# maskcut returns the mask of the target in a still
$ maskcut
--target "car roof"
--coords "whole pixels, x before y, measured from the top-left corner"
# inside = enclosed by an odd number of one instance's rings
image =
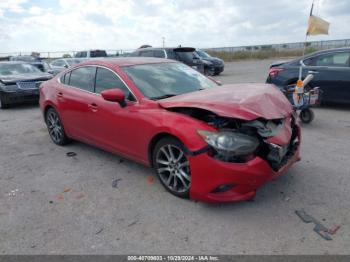
[[[320,54],[328,53],[337,52],[346,51],[350,51],[350,48],[348,47],[345,47],[341,48],[335,48],[323,50],[317,51],[306,55],[303,57],[308,57]]]
[[[90,59],[79,64],[80,65],[91,65],[96,64],[100,65],[119,66],[128,66],[146,64],[167,63],[176,63],[177,61],[166,59],[161,58],[145,57],[121,57],[119,58],[98,58]]]
[[[139,48],[135,51],[151,50],[176,50],[174,51],[179,50],[183,50],[185,52],[194,52],[196,49],[192,47],[149,47],[145,48]]]
[[[23,61],[0,61],[0,64],[33,64],[31,62]]]

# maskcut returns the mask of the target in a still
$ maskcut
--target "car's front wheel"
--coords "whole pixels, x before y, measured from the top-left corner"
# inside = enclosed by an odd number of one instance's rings
[[[171,193],[176,196],[183,198],[188,198],[191,184],[191,174],[189,162],[188,158],[185,153],[184,145],[179,141],[171,137],[167,137],[162,139],[157,143],[153,152],[153,165],[156,171],[160,181],[165,188]]]
[[[0,109],[5,109],[9,107],[9,104],[5,103],[2,97],[1,96],[0,94]]]
[[[49,134],[53,142],[58,145],[64,145],[68,143],[69,139],[66,134],[63,126],[59,116],[55,109],[53,108],[49,108],[46,113],[45,119]]]

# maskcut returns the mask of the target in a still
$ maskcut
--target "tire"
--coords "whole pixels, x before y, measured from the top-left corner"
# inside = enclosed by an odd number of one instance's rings
[[[206,76],[210,75],[209,74],[209,72],[208,68],[204,67],[204,72],[202,73]]]
[[[302,109],[300,112],[299,116],[302,122],[306,124],[311,123],[313,121],[314,117],[314,112],[309,108],[305,108],[307,109]]]
[[[189,198],[189,194],[191,183],[191,175],[189,163],[188,158],[185,153],[186,151],[184,146],[181,142],[174,138],[169,137],[165,137],[158,142],[154,148],[152,158],[153,162],[153,166],[160,181],[167,191],[176,196],[182,198]]]
[[[4,103],[3,100],[3,99],[0,95],[0,109],[5,109],[9,108],[9,104],[8,103]]]
[[[51,140],[56,144],[62,146],[70,142],[70,141],[66,134],[63,126],[59,116],[55,109],[51,108],[49,108],[46,113],[45,118],[45,120],[48,130]]]

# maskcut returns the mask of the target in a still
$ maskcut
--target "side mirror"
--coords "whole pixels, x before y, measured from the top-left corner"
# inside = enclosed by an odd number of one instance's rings
[[[47,73],[52,74],[54,74],[54,71],[51,69],[49,69],[48,71],[47,69]]]
[[[66,64],[62,67],[67,68],[68,68],[68,65]]]
[[[101,92],[101,96],[107,101],[113,102],[117,102],[119,103],[121,107],[125,107],[126,105],[125,99],[125,95],[123,91],[121,89],[117,88],[112,88],[114,89],[108,89]]]

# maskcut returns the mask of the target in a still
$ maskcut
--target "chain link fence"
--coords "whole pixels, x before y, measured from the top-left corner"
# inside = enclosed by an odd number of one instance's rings
[[[245,58],[259,58],[260,53],[264,59],[266,55],[282,56],[284,55],[297,56],[302,53],[305,46],[305,42],[297,42],[295,43],[289,43],[265,45],[240,46],[230,47],[205,48],[205,50],[211,53],[218,54],[222,53],[226,54],[231,54],[232,57]],[[40,52],[34,51],[36,52],[22,52],[0,53],[0,60],[8,60],[10,56],[33,55],[38,56],[41,58],[51,60],[64,57],[73,57],[79,51],[48,51]],[[306,42],[307,53],[319,50],[342,47],[350,47],[350,39],[344,39],[340,40],[314,41]],[[106,50],[108,57],[126,56],[134,50],[112,49]]]

